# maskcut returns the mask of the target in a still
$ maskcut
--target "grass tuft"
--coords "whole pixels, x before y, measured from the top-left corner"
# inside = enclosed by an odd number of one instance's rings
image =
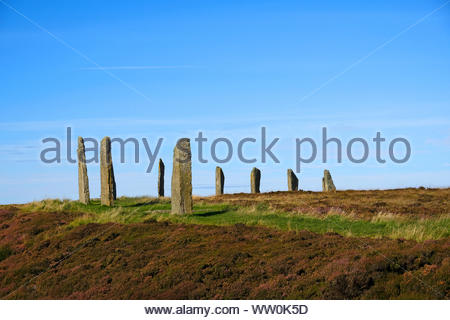
[[[337,207],[331,207],[326,213],[318,215],[315,211],[308,213],[288,212],[271,208],[268,202],[252,203],[247,206],[227,203],[209,203],[201,199],[197,199],[194,206],[194,214],[182,216],[170,215],[170,198],[138,197],[134,198],[122,197],[115,202],[113,207],[102,206],[97,198],[87,205],[82,204],[76,201],[47,199],[42,201],[29,203],[23,206],[23,211],[52,211],[56,212],[69,211],[83,213],[69,223],[69,228],[92,223],[113,223],[126,224],[143,222],[150,219],[177,223],[226,226],[240,223],[255,226],[261,226],[283,230],[297,231],[306,230],[318,233],[334,232],[344,236],[381,238],[381,237],[409,239],[417,241],[446,238],[450,236],[450,218],[449,214],[436,217],[423,218],[412,216],[398,215],[388,212],[381,211],[369,219],[361,219],[351,211],[349,213]]]

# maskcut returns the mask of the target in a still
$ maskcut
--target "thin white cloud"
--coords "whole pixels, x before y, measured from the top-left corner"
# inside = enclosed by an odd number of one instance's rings
[[[241,125],[243,130],[248,131],[251,124],[259,126],[264,125],[274,130],[279,127],[286,134],[290,132],[290,128],[296,129],[301,123],[302,128],[319,128],[324,125],[330,128],[339,128],[348,130],[374,128],[378,129],[397,128],[413,128],[445,126],[450,125],[450,120],[439,118],[429,118],[395,119],[385,117],[375,118],[371,115],[372,121],[367,117],[357,116],[348,118],[329,115],[324,115],[320,116],[293,116],[289,118],[282,116],[270,116],[238,117],[232,116],[219,118],[210,116],[199,116],[187,118],[153,119],[123,118],[89,118],[68,120],[38,121],[0,122],[0,130],[5,131],[38,131],[64,128],[68,126],[79,128],[87,127],[108,128],[126,127],[130,126],[134,128],[141,126],[162,126],[201,125],[203,129],[209,128],[208,124],[214,123],[215,125],[220,124]],[[448,144],[448,140],[442,141],[429,140],[425,141],[431,144],[435,143]],[[232,130],[235,133],[238,129],[234,126]]]
[[[107,70],[140,70],[159,69],[180,69],[191,68],[195,68],[196,67],[187,65],[171,66],[162,66],[154,65],[152,66],[102,66],[90,67],[80,68],[80,70],[98,70],[102,71]]]

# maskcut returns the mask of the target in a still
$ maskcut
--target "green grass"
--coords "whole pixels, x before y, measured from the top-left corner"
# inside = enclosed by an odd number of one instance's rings
[[[88,206],[75,201],[61,200],[45,200],[38,202],[34,202],[24,206],[23,211],[64,211],[81,212],[68,226],[75,227],[79,225],[91,223],[107,223],[111,222],[125,224],[142,222],[149,219],[154,219],[158,221],[168,221],[177,223],[213,225],[231,225],[239,223],[256,226],[262,226],[284,230],[307,230],[318,233],[335,232],[344,236],[370,237],[377,238],[385,237],[409,239],[420,241],[450,237],[450,219],[448,215],[436,218],[408,218],[391,215],[377,215],[370,220],[355,219],[349,216],[332,213],[322,216],[281,212],[275,212],[266,205],[260,205],[252,207],[240,207],[227,204],[213,204],[197,203],[194,207],[194,213],[189,215],[170,215],[170,199],[146,198],[122,198],[116,201],[114,207],[101,206],[98,200],[92,201]]]

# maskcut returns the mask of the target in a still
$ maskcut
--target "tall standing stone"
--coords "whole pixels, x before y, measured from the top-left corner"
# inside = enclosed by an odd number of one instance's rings
[[[172,214],[187,214],[192,213],[193,206],[192,197],[192,173],[190,139],[186,138],[183,138],[178,140],[177,144],[174,149],[173,164],[171,187],[171,200]]]
[[[164,197],[164,182],[165,166],[163,161],[161,160],[163,159],[159,159],[158,176],[158,196],[160,197]]]
[[[260,170],[255,167],[254,167],[251,172],[251,193],[260,193],[260,182],[261,174]]]
[[[288,169],[287,171],[287,175],[288,191],[298,191],[298,179],[292,169]]]
[[[328,170],[324,170],[324,176],[322,179],[322,186],[323,192],[337,191],[336,190],[336,188],[334,184],[330,173]]]
[[[90,200],[89,184],[87,170],[85,152],[85,148],[84,141],[82,137],[78,137],[78,146],[77,150],[78,166],[78,179],[79,201],[85,204],[89,204]]]
[[[112,182],[113,180],[112,184],[113,196],[113,200],[116,200],[117,196],[116,182],[115,180],[114,167],[111,161],[111,170]]]
[[[215,183],[216,195],[223,195],[224,193],[224,183],[225,179],[223,171],[220,167],[217,166],[216,168],[215,175]]]
[[[104,137],[101,142],[100,157],[100,165],[101,187],[101,205],[112,206],[114,201],[114,196],[116,191],[113,167],[112,163],[111,150],[111,139],[108,137]]]

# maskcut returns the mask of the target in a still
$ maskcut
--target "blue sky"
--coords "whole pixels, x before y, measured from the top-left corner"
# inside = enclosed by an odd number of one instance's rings
[[[273,148],[281,163],[244,164],[237,161],[235,150],[232,162],[222,165],[226,178],[225,192],[249,191],[249,172],[254,165],[262,169],[261,190],[286,190],[286,168],[295,168],[295,138],[311,137],[321,144],[321,127],[327,127],[329,136],[340,138],[344,144],[354,137],[363,137],[370,143],[369,160],[362,164],[351,163],[345,156],[341,164],[333,157],[324,165],[319,159],[301,167],[300,189],[320,190],[323,169],[329,168],[338,189],[394,188],[415,186],[448,187],[450,179],[450,6],[444,1],[225,1],[139,1],[123,2],[101,1],[30,1],[0,0],[0,107],[0,203],[23,202],[50,197],[77,199],[77,166],[63,160],[61,164],[42,164],[38,155],[45,146],[41,141],[45,136],[62,139],[64,159],[66,126],[73,127],[73,155],[77,136],[100,138],[104,136],[147,138],[153,148],[158,138],[165,138],[159,155],[166,161],[166,190],[170,190],[171,154],[176,139],[184,136],[195,138],[199,130],[209,139],[205,146],[208,150],[214,137],[227,137],[235,143],[245,137],[255,137],[258,143],[248,148],[246,154],[259,158],[259,137],[261,125],[267,127],[268,138],[280,137],[280,142]],[[125,164],[118,163],[118,153],[114,150],[115,169],[119,195],[155,195],[157,172],[145,173],[148,163],[142,143],[141,163],[134,164],[131,149]],[[375,161],[373,138],[378,130],[389,141],[397,137],[408,138],[413,153],[408,163],[396,164],[389,160],[383,165]],[[194,194],[213,194],[215,164],[209,155],[207,165],[196,160],[197,147],[192,140]],[[100,194],[98,164],[89,164],[91,196],[96,197]],[[387,158],[387,142],[381,151]]]

